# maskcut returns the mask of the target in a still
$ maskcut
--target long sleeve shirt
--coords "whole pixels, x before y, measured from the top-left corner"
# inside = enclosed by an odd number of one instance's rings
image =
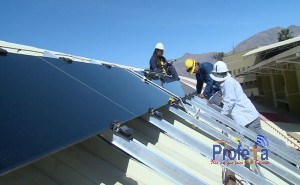
[[[197,84],[196,89],[197,89],[197,93],[200,94],[202,90],[203,86],[203,83],[206,83],[206,86],[203,92],[203,94],[208,100],[213,94],[213,86],[214,82],[210,75],[213,69],[213,64],[206,62],[202,63],[198,63],[198,64],[200,67],[200,69],[198,73],[196,73]]]
[[[219,91],[211,97],[210,102],[215,103],[216,103],[221,96],[223,103],[223,107],[221,113],[222,114],[231,116],[237,123],[243,126],[245,126],[255,120],[259,115],[259,114],[255,107],[250,100],[243,91],[241,86],[240,85],[236,80],[231,77],[227,78],[224,82],[220,84],[220,91]]]
[[[150,70],[158,73],[166,72],[166,70],[169,64],[168,63],[164,56],[160,57],[157,57],[154,53],[150,60],[149,65],[150,63]]]

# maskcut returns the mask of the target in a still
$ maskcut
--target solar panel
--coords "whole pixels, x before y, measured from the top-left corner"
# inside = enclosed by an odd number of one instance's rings
[[[149,107],[157,108],[167,103],[169,96],[161,91],[143,82],[138,78],[132,75],[126,70],[118,68],[108,68],[104,66],[74,62],[70,64],[58,59],[22,55],[9,53],[8,56],[0,56],[0,152],[0,174],[4,174],[12,170],[83,140],[89,137],[93,136],[109,127],[112,121],[117,120],[124,122],[143,114],[148,111]]]
[[[193,94],[195,91],[195,90],[182,82],[178,81],[175,81],[170,77],[164,74],[152,72],[146,70],[146,71],[143,72],[139,71],[133,71],[136,73],[142,76],[147,76],[151,81],[174,94],[182,98],[189,94]]]

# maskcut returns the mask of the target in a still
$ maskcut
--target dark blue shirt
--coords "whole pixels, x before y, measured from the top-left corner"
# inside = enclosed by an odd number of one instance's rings
[[[169,64],[168,63],[166,59],[164,59],[166,58],[162,56],[160,57],[156,56],[155,53],[154,53],[151,58],[149,63],[150,65],[150,71],[153,71],[159,73],[163,72],[163,67],[166,70]],[[160,61],[162,60],[163,64],[162,66],[160,62]]]
[[[204,63],[199,63],[197,64],[201,67],[200,68],[197,74],[196,72],[197,86],[197,93],[200,94],[203,87],[203,83],[206,83],[206,86],[203,93],[206,99],[209,99],[215,92],[219,90],[218,86],[217,85],[210,76],[210,75],[212,72],[213,68],[213,64],[212,64],[208,62],[202,62]]]

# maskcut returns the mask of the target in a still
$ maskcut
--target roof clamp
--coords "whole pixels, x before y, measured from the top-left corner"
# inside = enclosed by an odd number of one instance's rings
[[[189,99],[190,101],[194,96],[194,92],[193,94],[189,94],[185,96],[185,99]]]
[[[130,140],[134,139],[133,138],[133,129],[128,127],[128,126],[125,125],[121,126],[122,123],[118,121],[113,121],[111,126],[113,131],[117,133],[119,133],[125,136]]]
[[[58,58],[64,61],[69,64],[70,64],[74,61],[72,59],[64,57],[60,57]]]
[[[149,112],[151,116],[154,116],[160,119],[160,120],[163,119],[163,114],[162,113],[158,111],[153,108],[149,108]]]
[[[142,82],[143,80],[143,82],[148,84],[149,82],[148,83],[149,79],[147,77],[143,76],[141,79]]]
[[[169,104],[171,105],[169,106],[175,107],[173,108],[179,109],[180,108],[178,104],[173,102]]]
[[[8,53],[7,50],[0,48],[0,56],[7,56]]]
[[[179,100],[172,97],[170,98],[169,99],[168,104],[173,107],[177,109],[181,108],[180,107],[179,104]]]
[[[103,63],[101,64],[109,69],[110,69],[114,66],[110,64],[105,64]]]

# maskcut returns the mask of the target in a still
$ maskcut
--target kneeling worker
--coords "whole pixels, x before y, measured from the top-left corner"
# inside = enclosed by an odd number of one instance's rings
[[[157,43],[155,47],[155,49],[149,63],[150,63],[150,71],[158,73],[164,73],[170,75],[171,75],[171,80],[176,81],[180,80],[178,76],[177,72],[175,68],[172,64],[174,63],[170,62],[167,62],[167,61],[163,55],[164,51],[164,45],[161,43]]]

